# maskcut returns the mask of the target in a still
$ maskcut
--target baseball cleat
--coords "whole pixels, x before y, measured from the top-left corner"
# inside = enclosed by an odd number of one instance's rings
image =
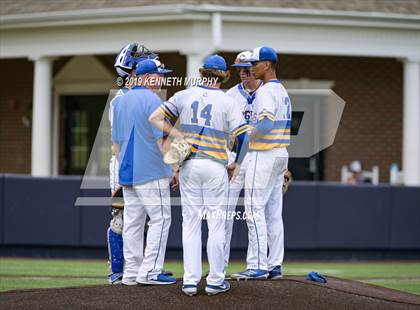
[[[231,275],[232,279],[243,280],[265,279],[266,279],[268,275],[268,271],[259,269],[246,269],[248,270],[242,272],[236,273]]]
[[[124,279],[123,277],[122,284],[128,286],[134,286],[139,284],[134,280],[136,279]]]
[[[191,285],[187,284],[182,286],[182,292],[187,295],[189,296],[193,296],[197,294],[197,285]]]
[[[147,285],[168,285],[176,283],[176,279],[172,277],[167,276],[161,273],[160,275],[159,273],[155,279],[148,279],[150,280],[145,279],[137,280],[137,283]]]
[[[207,284],[205,288],[205,291],[207,295],[215,295],[217,294],[226,292],[230,290],[230,286],[229,282],[225,280],[222,284],[217,286],[215,285],[211,285]]]
[[[279,279],[281,279],[283,275],[282,274],[282,269],[280,265],[277,266],[276,266],[270,271],[269,272],[268,279],[274,280]]]
[[[173,272],[168,270],[169,271],[164,270],[163,269],[161,273],[166,276],[172,277],[173,276]]]
[[[122,284],[123,275],[122,271],[121,273],[112,273],[108,275],[108,283],[110,284],[117,285]]]

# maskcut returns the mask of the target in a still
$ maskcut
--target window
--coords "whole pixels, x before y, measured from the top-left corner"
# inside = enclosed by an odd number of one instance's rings
[[[62,174],[83,175],[90,156],[91,151],[97,135],[99,126],[103,115],[108,95],[83,95],[81,96],[61,96],[62,110],[61,116],[62,120],[60,144],[60,171]],[[109,150],[103,147],[99,151],[99,170],[107,169],[109,162]],[[104,136],[110,137],[110,134],[104,135],[102,134],[97,136],[104,140]],[[106,143],[100,143],[100,145],[110,145],[109,141]]]

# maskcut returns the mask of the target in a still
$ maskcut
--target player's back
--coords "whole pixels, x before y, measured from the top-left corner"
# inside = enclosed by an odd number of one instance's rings
[[[122,140],[128,139],[133,128],[135,129],[136,138],[140,141],[153,141],[153,129],[148,122],[148,118],[154,106],[158,105],[159,100],[156,94],[147,89],[135,88],[119,98],[118,107],[114,112],[118,118],[120,131],[123,135]]]
[[[201,157],[214,159],[223,163],[227,161],[226,147],[229,134],[232,130],[233,115],[232,112],[235,108],[235,102],[220,89],[201,86],[197,86],[177,93],[165,103],[166,107],[177,116],[182,130],[186,136],[186,140],[193,145],[192,150],[192,158],[197,157]]]
[[[113,142],[120,145],[120,184],[124,185],[143,184],[153,180],[170,176],[171,172],[171,168],[163,163],[162,154],[156,142],[158,139],[163,138],[163,133],[151,125],[149,121],[150,114],[160,105],[161,101],[157,95],[150,90],[140,87],[135,87],[122,96],[116,108],[114,116],[114,125],[112,134]]]

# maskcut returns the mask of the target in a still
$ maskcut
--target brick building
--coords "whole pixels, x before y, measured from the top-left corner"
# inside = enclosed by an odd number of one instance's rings
[[[195,76],[202,59],[210,53],[218,52],[232,62],[239,51],[265,44],[274,47],[279,53],[278,77],[285,82],[329,82],[333,91],[347,102],[334,144],[314,158],[316,172],[310,166],[310,160],[294,160],[294,168],[302,171],[301,178],[339,181],[341,167],[353,160],[361,160],[366,168],[379,164],[382,182],[388,181],[389,165],[394,162],[403,167],[405,185],[420,185],[420,103],[419,96],[420,46],[420,3],[415,0],[390,1],[386,0],[280,1],[199,1],[176,1],[166,0],[152,1],[130,0],[119,1],[97,0],[73,1],[5,1],[0,4],[0,146],[0,172],[13,173],[29,173],[39,176],[80,173],[86,160],[109,89],[115,87],[115,74],[112,67],[114,55],[125,42],[138,41],[159,53],[162,60],[175,70],[175,76]],[[238,82],[237,76],[233,74],[229,87]],[[170,94],[181,88],[169,88]]]

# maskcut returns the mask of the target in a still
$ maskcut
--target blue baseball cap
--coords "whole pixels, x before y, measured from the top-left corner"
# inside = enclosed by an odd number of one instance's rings
[[[205,60],[203,66],[204,69],[212,69],[225,71],[227,70],[227,66],[226,62],[224,58],[216,54],[214,55],[208,56]]]
[[[272,48],[267,46],[261,46],[263,47],[258,47],[253,50],[253,54],[251,59],[249,59],[249,63],[250,62],[266,61],[277,62],[277,55],[276,51]]]
[[[147,73],[152,74],[156,73],[157,74],[166,74],[172,72],[172,70],[166,69],[165,69],[163,64],[158,60],[154,59],[147,59],[138,63],[136,70],[136,74],[139,75],[145,74]]]

